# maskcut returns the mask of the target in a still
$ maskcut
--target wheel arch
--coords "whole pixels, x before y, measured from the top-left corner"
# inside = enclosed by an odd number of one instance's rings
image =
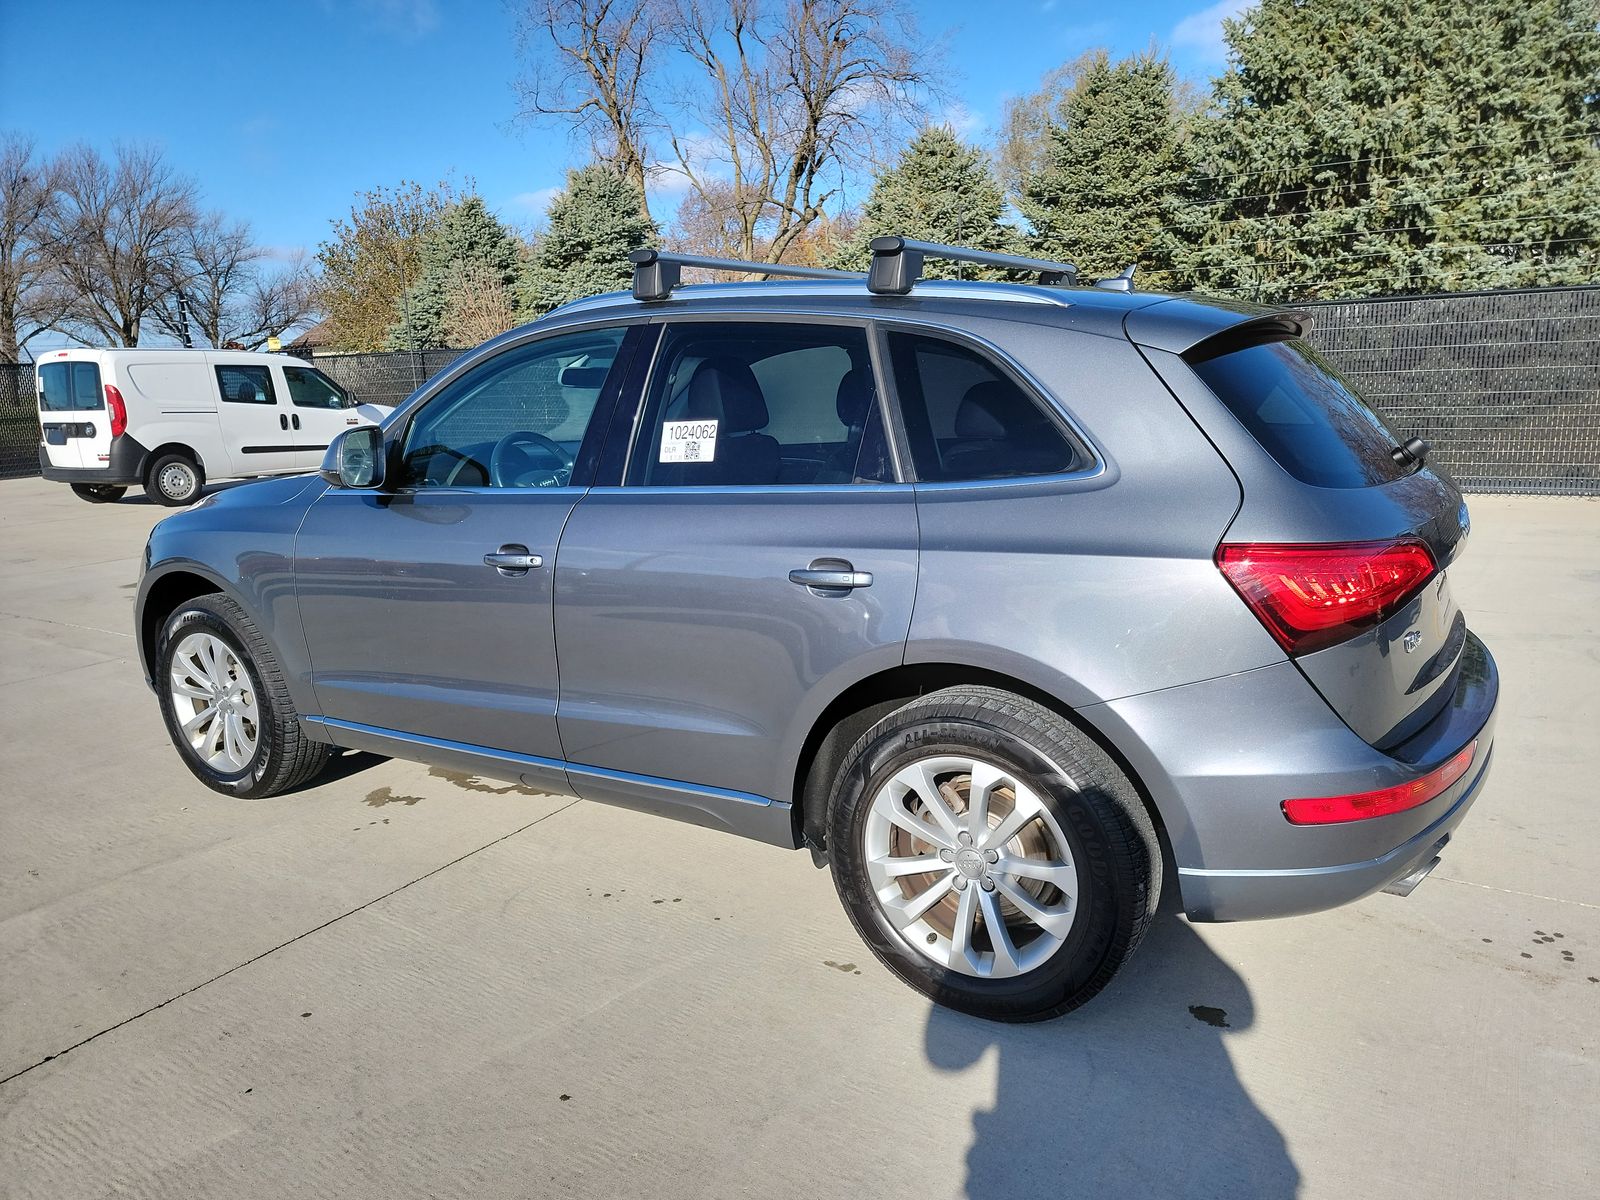
[[[1161,845],[1164,874],[1175,880],[1171,848],[1163,816],[1150,791],[1126,755],[1095,726],[1050,692],[1014,675],[957,662],[904,664],[866,677],[848,686],[825,707],[807,734],[796,763],[792,797],[792,811],[797,845],[810,849],[819,867],[826,862],[827,803],[835,775],[854,741],[881,718],[920,695],[957,685],[979,685],[1001,689],[1032,701],[1058,715],[1100,746],[1133,784],[1154,825]]]
[[[162,572],[146,580],[141,587],[136,620],[136,631],[141,662],[147,682],[153,678],[156,642],[161,628],[170,614],[183,603],[202,595],[221,593],[242,604],[240,598],[220,580],[193,566],[184,564]]]
[[[174,454],[183,456],[193,462],[201,472],[203,478],[210,478],[203,455],[190,444],[178,441],[166,441],[147,451],[141,465],[141,477],[148,482],[153,465],[163,457]]]

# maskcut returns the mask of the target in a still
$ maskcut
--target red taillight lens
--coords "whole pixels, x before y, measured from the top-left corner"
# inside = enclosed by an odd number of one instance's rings
[[[1404,539],[1395,541],[1319,544],[1224,544],[1215,559],[1221,571],[1269,631],[1290,655],[1303,654],[1332,645],[1392,614],[1437,571],[1431,550],[1420,540]]]
[[[109,417],[111,436],[115,438],[123,435],[127,427],[127,410],[123,399],[118,388],[111,384],[104,384],[105,399]]]
[[[1296,825],[1319,825],[1367,819],[1404,811],[1421,805],[1439,796],[1462,778],[1470,768],[1475,757],[1476,745],[1475,740],[1444,764],[1425,775],[1405,783],[1370,792],[1335,797],[1290,799],[1283,802],[1282,809],[1286,818]]]

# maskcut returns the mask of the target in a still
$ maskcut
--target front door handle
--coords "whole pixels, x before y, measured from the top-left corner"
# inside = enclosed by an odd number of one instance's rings
[[[292,426],[295,430],[299,430],[301,427],[300,419],[298,414],[291,414],[291,420]]]
[[[819,594],[842,594],[858,588],[871,587],[874,576],[869,572],[855,570],[852,564],[843,559],[819,559],[813,561],[808,568],[791,570],[788,577],[791,582],[808,588]]]
[[[289,423],[288,416],[284,414],[280,414],[280,428],[285,431],[289,429]]]
[[[496,567],[501,575],[511,577],[526,575],[530,569],[540,568],[542,564],[542,556],[530,553],[527,546],[519,544],[505,544],[496,552],[485,554],[483,560],[485,564]]]

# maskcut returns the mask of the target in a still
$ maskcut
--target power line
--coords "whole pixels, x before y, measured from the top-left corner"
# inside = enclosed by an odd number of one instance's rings
[[[1475,228],[1488,225],[1513,224],[1539,220],[1556,220],[1586,216],[1600,217],[1600,207],[1564,212],[1543,212],[1504,217],[1485,217],[1470,221],[1442,222],[1430,225],[1395,226],[1283,236],[1267,231],[1259,237],[1244,237],[1204,243],[1204,248],[1246,245],[1256,241],[1285,242],[1316,241],[1337,238],[1353,238],[1401,233],[1426,232],[1459,228]],[[1343,209],[1279,214],[1274,216],[1247,216],[1212,222],[1215,226],[1241,224],[1248,221],[1261,222],[1288,221],[1328,215],[1334,212],[1342,214],[1360,212],[1365,206]],[[1181,224],[1160,227],[1156,232],[1168,232],[1184,228]],[[1496,199],[1511,193],[1500,193],[1486,199]]]
[[[1415,176],[1381,176],[1303,188],[1287,185],[1276,190],[1232,196],[1216,197],[1188,202],[1189,207],[1200,207],[1212,205],[1234,204],[1253,199],[1272,199],[1288,193],[1302,197],[1329,191],[1372,187],[1379,184],[1402,184],[1416,182]],[[1455,176],[1464,175],[1479,168],[1461,167],[1425,177],[1430,184]],[[1585,157],[1579,157],[1537,164],[1540,170],[1552,170],[1588,161]],[[1523,182],[1529,183],[1544,182],[1530,177]],[[1186,177],[1189,181],[1195,177]]]
[[[1307,169],[1318,171],[1357,164],[1369,164],[1384,161],[1412,161],[1421,158],[1470,153],[1486,149],[1517,150],[1538,149],[1575,140],[1587,139],[1593,141],[1597,135],[1596,130],[1520,143],[1485,142],[1463,147],[1447,147],[1434,150],[1418,150],[1384,153],[1369,156],[1359,155],[1350,158],[1322,163],[1303,163]],[[1273,173],[1265,170],[1247,170],[1189,177],[1194,183],[1253,175],[1265,177]]]
[[[1471,249],[1482,250],[1490,248],[1537,247],[1570,243],[1591,243],[1600,244],[1600,236],[1587,235],[1574,237],[1513,242],[1477,242],[1433,243],[1416,249],[1430,251],[1458,249]],[[1239,267],[1226,265],[1196,266],[1185,269],[1189,271],[1208,271],[1212,272],[1233,271],[1276,266],[1304,266],[1300,260],[1249,261]],[[1355,259],[1388,257],[1393,251],[1382,250],[1359,253],[1346,253],[1339,255],[1342,262]]]

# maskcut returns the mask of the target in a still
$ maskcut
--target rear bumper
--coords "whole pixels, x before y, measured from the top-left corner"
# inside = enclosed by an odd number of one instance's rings
[[[99,467],[85,468],[65,468],[51,464],[46,446],[42,441],[39,445],[40,475],[47,480],[66,483],[107,484],[125,484],[138,485],[143,483],[144,470],[149,454],[149,450],[129,435],[125,434],[112,440],[108,462]]]
[[[1452,701],[1423,729],[1388,754],[1374,749],[1345,726],[1289,663],[1084,710],[1128,757],[1156,802],[1173,850],[1184,909],[1193,920],[1225,921],[1294,915],[1339,906],[1382,889],[1428,864],[1482,791],[1492,756],[1499,674],[1486,648],[1469,633]],[[1409,781],[1448,760],[1476,739],[1473,764],[1458,783],[1423,806],[1389,816],[1325,826],[1293,826],[1283,817],[1280,804],[1289,797],[1355,793]]]
[[[1301,914],[1337,907],[1375,893],[1429,865],[1467,814],[1488,774],[1493,748],[1480,750],[1464,789],[1447,811],[1434,823],[1385,854],[1370,860],[1333,866],[1274,870],[1213,870],[1179,867],[1181,895],[1186,914],[1195,921],[1230,921]]]

